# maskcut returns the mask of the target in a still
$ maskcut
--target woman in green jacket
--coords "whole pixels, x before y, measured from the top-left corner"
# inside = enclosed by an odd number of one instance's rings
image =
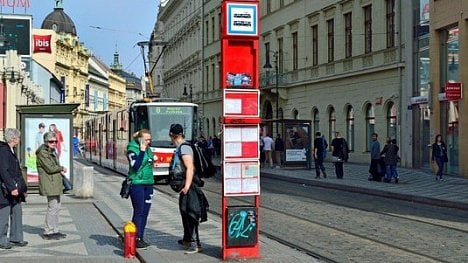
[[[150,148],[151,138],[150,130],[144,129],[134,134],[133,138],[127,146],[127,156],[129,163],[129,172],[128,176],[132,183],[130,192],[130,196],[133,208],[133,215],[132,220],[135,224],[137,228],[137,237],[136,244],[137,248],[145,248],[150,245],[143,240],[144,232],[147,222],[147,218],[149,214],[153,192],[154,179],[153,174],[153,154]]]
[[[56,134],[53,132],[46,132],[43,137],[44,143],[36,151],[36,158],[37,169],[39,176],[39,190],[41,195],[47,197],[48,204],[45,222],[45,226],[43,236],[44,239],[51,240],[61,239],[66,237],[66,235],[59,232],[58,224],[59,220],[59,213],[61,205],[60,197],[63,193],[63,187],[62,176],[64,176],[67,171],[65,167],[60,166],[57,156],[57,151],[56,147],[58,142]]]

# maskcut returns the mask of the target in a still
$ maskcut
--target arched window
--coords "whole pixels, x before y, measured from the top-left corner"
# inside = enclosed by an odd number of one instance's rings
[[[298,118],[298,111],[299,110],[295,109],[293,111],[293,119],[297,120]]]
[[[366,150],[369,151],[370,151],[370,146],[372,142],[372,133],[374,133],[375,129],[375,115],[374,106],[373,108],[372,104],[368,104],[366,108]]]
[[[208,133],[210,129],[210,122],[209,118],[206,118],[206,130],[204,130]],[[203,135],[205,136],[206,134],[205,135],[203,131],[200,135],[200,136]]]
[[[331,141],[334,137],[335,131],[336,133],[336,113],[334,108],[332,107],[330,107],[329,112],[329,141]]]
[[[320,131],[320,127],[319,124],[320,120],[319,117],[319,113],[318,109],[314,109],[313,112],[313,122],[314,136],[316,132]]]
[[[387,110],[387,137],[394,139],[396,138],[397,130],[397,108],[396,106],[393,102],[389,104]]]
[[[352,106],[350,104],[347,108],[346,127],[346,139],[348,143],[348,146],[350,151],[354,151],[354,110]]]

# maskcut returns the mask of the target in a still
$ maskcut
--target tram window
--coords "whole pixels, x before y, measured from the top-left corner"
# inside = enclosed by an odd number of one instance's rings
[[[135,127],[137,128],[136,130],[146,129],[150,128],[148,126],[148,114],[147,107],[138,107],[136,112]]]

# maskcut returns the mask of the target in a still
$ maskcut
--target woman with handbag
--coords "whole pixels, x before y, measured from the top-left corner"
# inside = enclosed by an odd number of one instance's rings
[[[444,162],[448,162],[447,149],[445,143],[443,142],[441,134],[437,134],[435,138],[435,142],[432,145],[432,162],[436,161],[437,167],[437,171],[435,179],[443,181],[442,175],[444,167]]]
[[[55,240],[65,238],[66,234],[59,232],[59,213],[61,206],[61,196],[63,193],[63,176],[65,176],[67,169],[59,164],[57,149],[57,145],[58,141],[57,136],[54,132],[49,131],[44,134],[43,138],[44,142],[36,151],[36,163],[39,176],[39,194],[47,197],[48,206],[45,221],[45,226],[43,234],[43,238],[47,240]]]
[[[130,194],[133,210],[132,222],[137,226],[137,233],[136,248],[146,248],[150,245],[143,240],[144,232],[147,223],[147,219],[150,211],[153,194],[154,177],[153,176],[153,154],[150,148],[151,138],[150,130],[142,129],[134,134],[132,139],[127,146],[127,156],[129,163],[129,170],[128,179],[131,181]]]
[[[4,132],[5,141],[0,143],[0,173],[0,182],[1,186],[0,197],[0,249],[10,249],[14,246],[25,246],[29,243],[23,239],[22,202],[25,202],[25,197],[27,190],[27,186],[22,174],[18,159],[13,149],[20,143],[21,132],[17,129],[7,128]],[[9,241],[7,238],[9,222],[10,220],[10,229]]]

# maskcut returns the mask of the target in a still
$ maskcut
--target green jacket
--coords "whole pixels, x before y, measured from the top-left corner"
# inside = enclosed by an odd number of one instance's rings
[[[41,195],[46,196],[58,196],[63,194],[63,187],[61,171],[64,169],[60,166],[59,162],[56,156],[46,145],[42,144],[36,151],[36,161],[37,169],[39,176],[39,191]]]
[[[138,185],[154,185],[153,168],[153,154],[149,146],[146,151],[140,168],[136,171],[132,168],[130,164],[130,159],[129,162],[129,172],[128,176],[132,183]],[[131,151],[132,152],[138,154],[140,153],[140,147],[136,140],[131,140],[127,146],[127,152]]]

